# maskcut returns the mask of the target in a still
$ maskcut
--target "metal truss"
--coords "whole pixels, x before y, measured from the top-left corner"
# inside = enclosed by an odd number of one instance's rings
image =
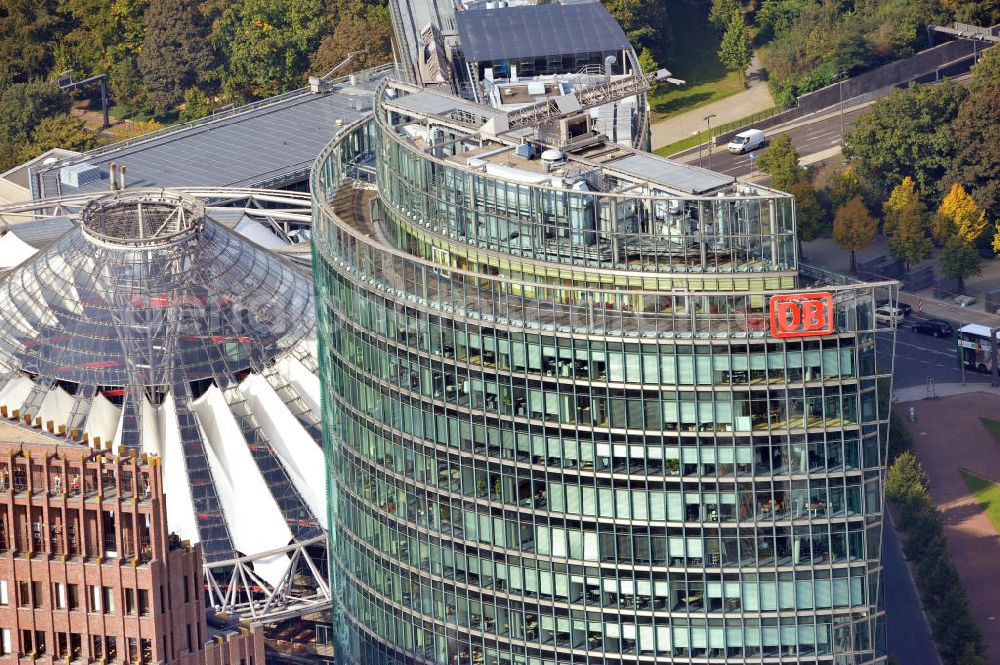
[[[321,550],[325,554],[327,550],[327,535],[323,534],[308,540],[294,543],[285,548],[272,550],[249,556],[203,564],[203,569],[210,606],[217,612],[224,612],[254,623],[269,623],[320,611],[328,611],[331,607],[331,594],[326,572],[326,561],[316,561],[316,554],[309,552],[310,548]],[[272,587],[254,572],[254,562],[280,556],[287,556],[287,566],[279,582]]]

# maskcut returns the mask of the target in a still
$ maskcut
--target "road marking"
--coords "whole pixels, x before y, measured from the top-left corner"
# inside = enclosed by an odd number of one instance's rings
[[[897,338],[896,345],[899,346],[904,346],[917,349],[923,353],[929,353],[951,358],[956,355],[952,352],[947,352],[939,351],[922,346],[900,341]]]

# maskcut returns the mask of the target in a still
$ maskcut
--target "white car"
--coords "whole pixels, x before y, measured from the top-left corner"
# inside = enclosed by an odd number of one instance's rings
[[[883,305],[875,310],[875,319],[876,323],[886,325],[894,328],[904,321],[905,315],[902,309],[887,305]]]
[[[763,131],[756,129],[750,129],[734,135],[727,146],[729,152],[735,154],[744,154],[763,147],[766,143],[765,135]]]

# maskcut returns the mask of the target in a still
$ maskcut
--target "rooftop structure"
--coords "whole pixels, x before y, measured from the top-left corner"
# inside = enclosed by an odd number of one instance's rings
[[[260,629],[213,617],[214,629],[207,624],[202,584],[200,550],[169,534],[161,466],[157,457],[116,456],[82,446],[0,442],[0,657],[0,661],[25,658],[35,662],[118,662],[173,665],[264,665],[264,647]],[[14,427],[0,423],[0,436],[6,437]]]
[[[546,665],[769,662],[800,665],[884,663],[880,601],[882,496],[888,415],[875,389],[891,383],[890,364],[877,362],[879,332],[874,320],[876,290],[896,287],[834,278],[821,285],[798,262],[793,198],[787,194],[632,150],[594,130],[584,89],[508,112],[390,80],[379,86],[372,115],[341,131],[316,163],[313,178],[315,264],[325,431],[330,454],[331,555],[338,654],[345,664]]]
[[[620,27],[600,2],[587,0],[539,3],[516,0],[512,2],[465,2],[454,6],[450,1],[396,0],[390,3],[402,54],[401,70],[410,83],[487,104],[507,112],[551,98],[617,82],[624,85],[589,108],[592,124],[614,142],[643,148],[648,140],[647,84],[631,90],[628,85],[643,80],[636,55]]]
[[[62,157],[52,162],[32,165],[28,184],[33,200],[109,190],[110,164],[125,166],[128,187],[254,187],[283,188],[304,182],[314,158],[339,126],[350,123],[370,111],[370,100],[374,82],[384,76],[390,68],[385,67],[323,82],[322,89],[305,88],[132,139],[93,150],[78,156]],[[80,182],[79,186],[67,181],[66,173],[81,166],[92,167],[98,177]]]
[[[21,252],[0,276],[0,416],[58,440],[161,456],[172,530],[203,548],[212,605],[251,616],[292,614],[328,604],[324,547],[326,520],[312,293],[308,274],[281,255],[291,247],[280,243],[282,235],[308,230],[294,204],[302,199],[290,193],[237,190],[118,190],[87,198],[68,198],[0,208],[0,218],[8,220],[0,245]],[[306,577],[315,579],[312,593],[302,594]],[[53,208],[60,216],[32,217]],[[271,204],[265,215],[254,203]]]

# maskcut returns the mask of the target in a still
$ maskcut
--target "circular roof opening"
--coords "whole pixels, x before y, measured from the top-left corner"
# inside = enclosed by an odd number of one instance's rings
[[[192,235],[203,225],[204,207],[196,200],[175,192],[157,191],[126,191],[112,193],[92,201],[85,206],[81,212],[82,227],[86,235],[101,242],[130,247],[146,247],[167,245]]]

